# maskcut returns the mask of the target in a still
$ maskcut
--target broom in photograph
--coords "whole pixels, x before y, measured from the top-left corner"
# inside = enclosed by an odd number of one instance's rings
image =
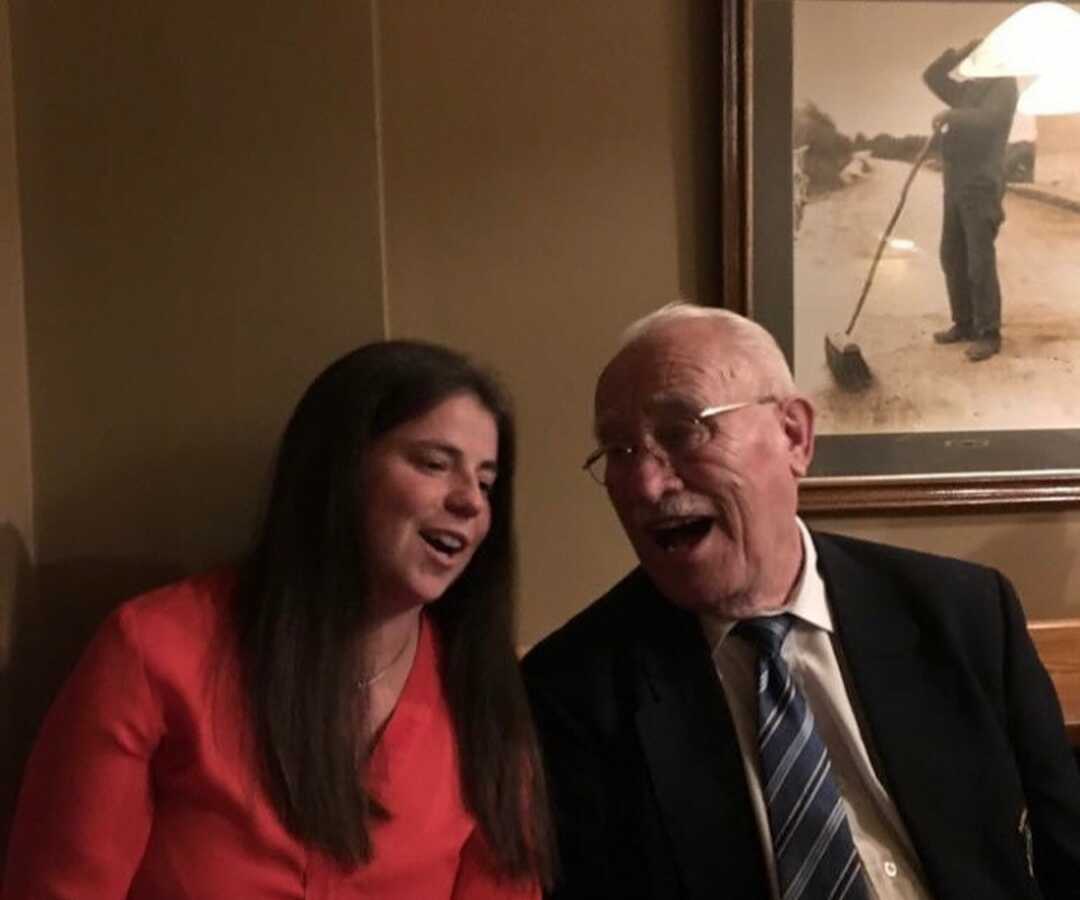
[[[844,390],[854,392],[865,390],[873,383],[873,375],[857,343],[850,337],[867,298],[877,268],[887,243],[904,207],[909,189],[915,176],[928,154],[932,143],[939,131],[936,127],[920,149],[904,182],[898,202],[880,238],[870,267],[850,321],[844,332],[825,335],[825,349],[826,363],[838,386]]]

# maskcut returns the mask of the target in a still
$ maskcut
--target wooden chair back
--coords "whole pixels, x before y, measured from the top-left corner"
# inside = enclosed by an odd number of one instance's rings
[[[1036,649],[1054,684],[1063,712],[1069,737],[1073,747],[1080,751],[1080,619],[1030,621],[1028,628]]]

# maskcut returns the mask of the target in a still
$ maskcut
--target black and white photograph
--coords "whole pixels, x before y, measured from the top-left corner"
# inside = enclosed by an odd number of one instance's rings
[[[1076,5],[852,0],[761,0],[753,5],[755,73],[786,54],[791,66],[758,82],[753,101],[754,152],[755,272],[751,307],[759,312],[790,304],[779,338],[791,355],[797,383],[815,402],[824,451],[817,474],[834,476],[1039,471],[1074,465],[1080,414],[1080,71],[1067,65],[1080,54],[1080,14]],[[761,150],[785,106],[790,108],[790,214],[776,189],[787,165],[779,154]],[[789,214],[791,226],[791,269],[774,264],[780,248],[764,244],[762,222],[781,223]],[[1042,66],[1044,73],[1009,74]]]

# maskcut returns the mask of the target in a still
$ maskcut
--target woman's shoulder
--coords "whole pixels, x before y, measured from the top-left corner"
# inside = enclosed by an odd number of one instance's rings
[[[119,727],[126,736],[141,734],[149,746],[154,743],[172,720],[193,721],[193,714],[176,715],[181,707],[192,711],[205,705],[206,688],[223,683],[220,677],[230,673],[232,653],[228,643],[227,606],[235,578],[225,570],[196,576],[146,593],[121,604],[105,620],[85,650],[54,704],[50,717],[77,717],[85,725],[99,730]]]
[[[137,596],[121,604],[107,620],[104,628],[122,633],[127,641],[137,646],[145,655],[199,655],[227,634],[230,606],[237,579],[236,571],[230,567],[223,567],[185,578]]]

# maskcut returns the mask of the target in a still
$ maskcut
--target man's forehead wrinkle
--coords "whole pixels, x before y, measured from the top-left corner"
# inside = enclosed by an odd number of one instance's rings
[[[597,392],[594,413],[594,432],[598,437],[607,431],[619,428],[633,427],[646,405],[646,400],[633,382],[628,380],[622,381],[608,380]]]
[[[594,409],[594,432],[598,437],[614,428],[634,428],[640,420],[659,407],[676,405],[684,407],[703,406],[739,399],[740,387],[751,373],[737,354],[732,353],[727,335],[711,330],[691,329],[679,332],[669,329],[653,336],[647,336],[623,348],[605,367],[597,384]]]
[[[727,395],[747,380],[746,367],[740,365],[738,360],[730,356],[720,359],[713,355],[674,352],[655,358],[652,367],[635,380],[637,388],[632,398],[642,405],[651,406],[671,401],[709,404],[730,399]]]

